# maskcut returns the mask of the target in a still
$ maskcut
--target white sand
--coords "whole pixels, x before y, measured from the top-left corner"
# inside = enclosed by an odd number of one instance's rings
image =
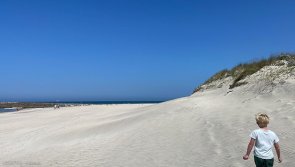
[[[295,167],[295,91],[294,80],[282,86],[276,88],[271,94],[258,94],[243,93],[242,89],[237,89],[227,94],[225,89],[218,89],[195,94],[191,96],[155,105],[100,105],[62,108],[57,110],[49,109],[43,109],[27,110],[16,113],[0,113],[0,166],[46,166],[109,167],[211,167],[215,166],[222,167],[254,167],[253,152],[248,162],[242,159],[247,147],[250,132],[257,128],[253,115],[258,112],[267,112],[271,118],[269,128],[276,132],[279,137],[282,150],[283,164],[278,164],[276,159],[275,166]]]

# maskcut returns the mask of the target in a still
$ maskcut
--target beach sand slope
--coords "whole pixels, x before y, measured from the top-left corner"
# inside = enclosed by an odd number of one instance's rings
[[[190,96],[158,104],[93,105],[61,108],[56,110],[52,109],[34,109],[17,112],[0,114],[0,166],[66,166],[133,167],[210,167],[214,166],[225,167],[254,167],[253,152],[249,161],[245,161],[241,158],[245,153],[251,131],[258,128],[255,122],[254,115],[259,112],[266,112],[271,118],[269,128],[279,135],[282,152],[283,164],[275,162],[275,166],[294,167],[295,147],[295,108],[294,79],[266,94],[257,94],[245,93],[242,88],[231,91],[224,89],[215,89],[197,93]]]

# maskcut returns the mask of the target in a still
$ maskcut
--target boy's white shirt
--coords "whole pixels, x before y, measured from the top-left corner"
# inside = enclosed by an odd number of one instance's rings
[[[259,158],[266,159],[270,159],[274,158],[273,152],[272,151],[272,147],[274,144],[279,142],[279,138],[277,136],[274,132],[270,130],[257,129],[251,132],[250,137],[256,140],[255,145],[254,151],[254,155]]]

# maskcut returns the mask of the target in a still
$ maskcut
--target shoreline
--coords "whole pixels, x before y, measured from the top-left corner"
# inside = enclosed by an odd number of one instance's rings
[[[11,108],[11,109],[15,108],[16,110],[20,109],[33,108],[45,108],[54,107],[56,105],[60,105],[61,107],[65,106],[65,105],[54,103],[43,103],[27,102],[0,102],[0,108]]]
[[[60,102],[0,102],[0,108],[4,109],[6,108],[13,109],[17,109],[36,108],[50,108],[56,106],[54,105],[58,105],[60,107],[76,106],[93,105],[102,105],[121,104],[156,104],[161,103],[166,101],[62,101]]]

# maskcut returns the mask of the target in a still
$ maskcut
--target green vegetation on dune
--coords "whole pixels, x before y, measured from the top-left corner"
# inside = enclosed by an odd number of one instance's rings
[[[240,81],[248,76],[253,74],[260,70],[262,68],[266,66],[273,65],[283,65],[281,60],[284,60],[288,62],[288,66],[295,66],[295,54],[289,53],[281,53],[281,54],[273,56],[268,57],[270,58],[260,60],[258,61],[253,61],[249,63],[246,63],[240,64],[236,66],[229,70],[225,69],[217,73],[195,89],[193,93],[200,91],[202,89],[202,85],[204,85],[212,83],[212,82],[226,78],[230,76],[233,78],[233,81],[231,85],[230,84],[230,89],[232,89],[241,85],[246,84],[246,82],[238,82]]]

